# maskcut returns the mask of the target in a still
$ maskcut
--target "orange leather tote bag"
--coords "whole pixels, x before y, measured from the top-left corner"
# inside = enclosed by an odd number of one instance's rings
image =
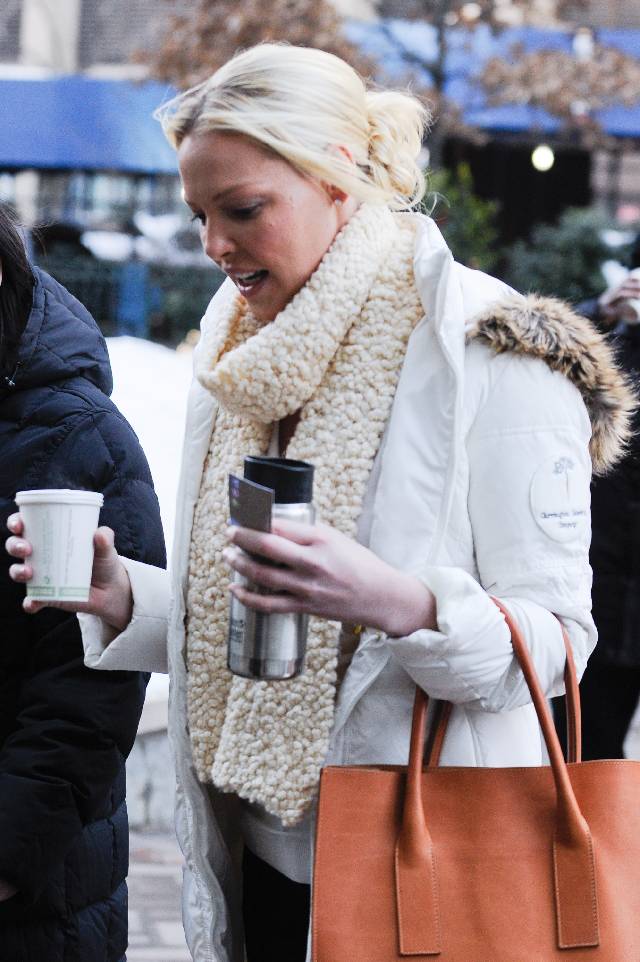
[[[428,958],[447,962],[640,962],[640,762],[622,760],[581,762],[579,694],[571,651],[565,635],[569,763],[565,762],[548,707],[523,638],[507,611],[499,604],[511,631],[513,646],[531,693],[549,754],[551,766],[512,768],[437,767],[437,762],[449,711],[442,711],[434,733],[427,768],[423,768],[427,695],[416,692],[408,766],[326,767],[321,775],[313,893],[312,962],[393,962]]]

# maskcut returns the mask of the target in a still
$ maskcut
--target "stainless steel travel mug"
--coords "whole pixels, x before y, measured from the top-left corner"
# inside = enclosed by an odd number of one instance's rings
[[[303,671],[309,618],[306,614],[264,614],[245,607],[232,594],[230,604],[230,616],[228,642],[228,666],[233,673],[248,678],[262,680],[284,680],[293,678]],[[312,502],[313,466],[305,462],[282,458],[246,457],[244,464],[244,477],[274,491],[272,519],[280,518],[314,524],[315,512]],[[234,581],[255,590],[263,591],[239,574],[235,572]]]

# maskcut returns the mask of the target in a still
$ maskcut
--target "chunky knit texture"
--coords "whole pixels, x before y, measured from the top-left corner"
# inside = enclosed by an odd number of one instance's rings
[[[311,617],[305,672],[290,682],[257,682],[231,676],[226,666],[229,572],[222,560],[227,516],[227,474],[242,471],[243,456],[267,451],[274,421],[301,409],[301,417],[286,455],[316,464],[314,500],[321,520],[354,537],[370,472],[389,414],[410,334],[423,313],[413,276],[414,217],[391,214],[386,208],[363,205],[339,234],[312,277],[273,322],[261,328],[239,295],[213,329],[205,332],[195,375],[219,402],[192,530],[187,613],[188,714],[194,760],[199,778],[265,807],[287,825],[297,823],[314,797],[328,747],[335,703],[338,624]]]

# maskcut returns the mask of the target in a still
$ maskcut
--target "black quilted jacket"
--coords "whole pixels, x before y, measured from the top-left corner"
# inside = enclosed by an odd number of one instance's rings
[[[143,702],[146,676],[136,673],[93,671],[85,667],[77,617],[51,609],[29,617],[20,608],[25,588],[15,585],[6,574],[11,560],[4,550],[0,550],[0,876],[18,887],[19,894],[0,904],[0,962],[120,962],[127,945],[127,904],[128,832],[125,799],[125,760],[132,746]],[[15,386],[0,386],[0,536],[4,542],[6,517],[13,511],[16,490],[46,487],[76,487],[104,492],[105,501],[99,522],[114,528],[119,554],[164,567],[165,553],[158,504],[146,460],[134,432],[109,399],[112,382],[105,342],[90,314],[68,292],[42,272],[36,271],[33,306],[21,343]]]
[[[640,412],[636,411],[633,431],[626,457],[612,472],[593,481],[591,494],[592,536],[590,560],[593,571],[592,599],[594,620],[598,631],[598,644],[591,658],[592,662],[635,668],[640,667]],[[640,376],[640,327],[619,322],[613,329],[601,328],[615,349],[618,363],[638,384]],[[597,300],[591,300],[578,305],[577,310],[600,325]]]

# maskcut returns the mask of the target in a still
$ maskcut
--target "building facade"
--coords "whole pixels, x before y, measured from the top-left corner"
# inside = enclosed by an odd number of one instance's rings
[[[20,27],[22,0],[5,0],[0,7],[0,63],[11,63],[18,61],[20,50]]]
[[[0,65],[17,65],[33,70],[50,70],[56,72],[98,72],[102,69],[114,68],[114,75],[138,76],[142,70],[133,63],[136,53],[149,47],[156,39],[168,16],[188,7],[188,0],[2,0],[0,7]]]
[[[185,0],[82,0],[79,22],[78,39],[78,69],[88,72],[119,75],[128,74],[134,76],[144,70],[135,64],[136,54],[150,48],[157,42],[160,31],[166,23],[169,16],[187,7]]]
[[[30,82],[77,74],[107,80],[143,80],[147,69],[134,61],[135,54],[149,46],[168,16],[186,5],[184,0],[0,0],[0,78]],[[145,210],[157,215],[181,210],[179,187],[176,176],[126,174],[117,170],[18,168],[0,170],[0,200],[14,204],[24,224],[33,225],[55,221],[73,222],[80,227],[127,228],[136,210]]]
[[[585,23],[594,27],[621,28],[640,28],[640,4],[635,0],[587,0],[585,9],[581,10],[579,14],[581,20]]]

